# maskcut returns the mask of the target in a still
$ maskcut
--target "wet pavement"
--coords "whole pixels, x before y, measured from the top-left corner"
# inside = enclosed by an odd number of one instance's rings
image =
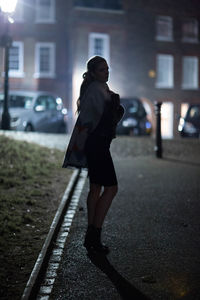
[[[115,158],[115,164],[119,182],[119,191],[106,218],[103,231],[103,240],[112,249],[108,257],[88,257],[83,246],[84,235],[86,228],[86,198],[88,190],[88,180],[85,185],[64,251],[63,257],[53,291],[49,299],[54,300],[76,299],[89,300],[145,299],[145,296],[154,300],[177,299],[200,300],[199,288],[200,284],[200,239],[199,235],[200,223],[199,215],[200,203],[200,165],[179,160],[167,159],[157,159],[152,155],[123,158]]]

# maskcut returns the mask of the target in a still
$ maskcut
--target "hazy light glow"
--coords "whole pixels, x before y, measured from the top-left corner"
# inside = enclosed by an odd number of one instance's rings
[[[61,98],[56,98],[56,103],[58,104],[62,104],[62,102]]]
[[[14,23],[14,19],[10,17],[8,17],[8,21],[12,24]]]
[[[0,6],[1,10],[5,13],[13,13],[15,11],[16,5],[18,0],[0,0]]]

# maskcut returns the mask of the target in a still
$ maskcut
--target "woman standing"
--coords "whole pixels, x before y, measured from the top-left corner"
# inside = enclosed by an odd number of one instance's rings
[[[111,91],[106,83],[109,76],[109,69],[106,60],[98,55],[88,61],[87,66],[87,71],[83,75],[83,81],[80,90],[80,96],[77,102],[77,110],[79,115],[74,128],[64,160],[63,167],[71,166],[81,168],[88,168],[88,174],[90,183],[90,187],[87,199],[88,222],[88,226],[85,238],[84,245],[88,251],[98,252],[106,254],[109,252],[109,248],[101,243],[101,229],[106,215],[114,197],[117,192],[118,185],[114,167],[109,148],[112,140],[115,136],[115,131],[117,123],[121,118],[124,112],[123,108],[120,104],[119,96]]]

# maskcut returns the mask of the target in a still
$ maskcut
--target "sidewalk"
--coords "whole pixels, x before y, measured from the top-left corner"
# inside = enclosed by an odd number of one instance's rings
[[[77,212],[73,222],[53,291],[50,300],[99,300],[142,299],[136,289],[149,298],[155,300],[181,299],[196,300],[200,299],[200,293],[199,289],[200,283],[200,239],[199,235],[200,223],[199,215],[200,207],[200,168],[199,164],[164,159],[160,160],[150,156],[145,157],[114,159],[119,182],[119,191],[106,218],[103,233],[103,240],[110,246],[111,251],[106,260],[95,261],[94,263],[100,264],[103,271],[93,264],[86,254],[83,242],[86,226],[87,215],[85,202],[88,188],[88,181],[84,188]],[[127,294],[132,295],[128,298]]]

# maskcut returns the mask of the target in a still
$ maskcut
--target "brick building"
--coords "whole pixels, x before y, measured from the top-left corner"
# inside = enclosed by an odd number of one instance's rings
[[[139,97],[143,102],[154,124],[154,101],[162,101],[162,120],[163,136],[172,137],[177,135],[178,116],[183,112],[189,103],[195,103],[200,101],[199,90],[199,55],[200,51],[199,38],[200,4],[199,0],[179,0],[175,1],[165,0],[161,1],[157,0],[97,0],[19,0],[15,14],[15,23],[10,25],[10,29],[13,40],[13,45],[10,52],[10,88],[28,90],[47,90],[56,93],[62,97],[68,109],[70,124],[74,118],[74,114],[79,88],[87,59],[96,54],[104,56],[108,60],[110,67],[110,88],[117,92],[124,98]],[[0,89],[3,90],[3,49],[0,47]],[[0,34],[4,31],[1,23]]]

